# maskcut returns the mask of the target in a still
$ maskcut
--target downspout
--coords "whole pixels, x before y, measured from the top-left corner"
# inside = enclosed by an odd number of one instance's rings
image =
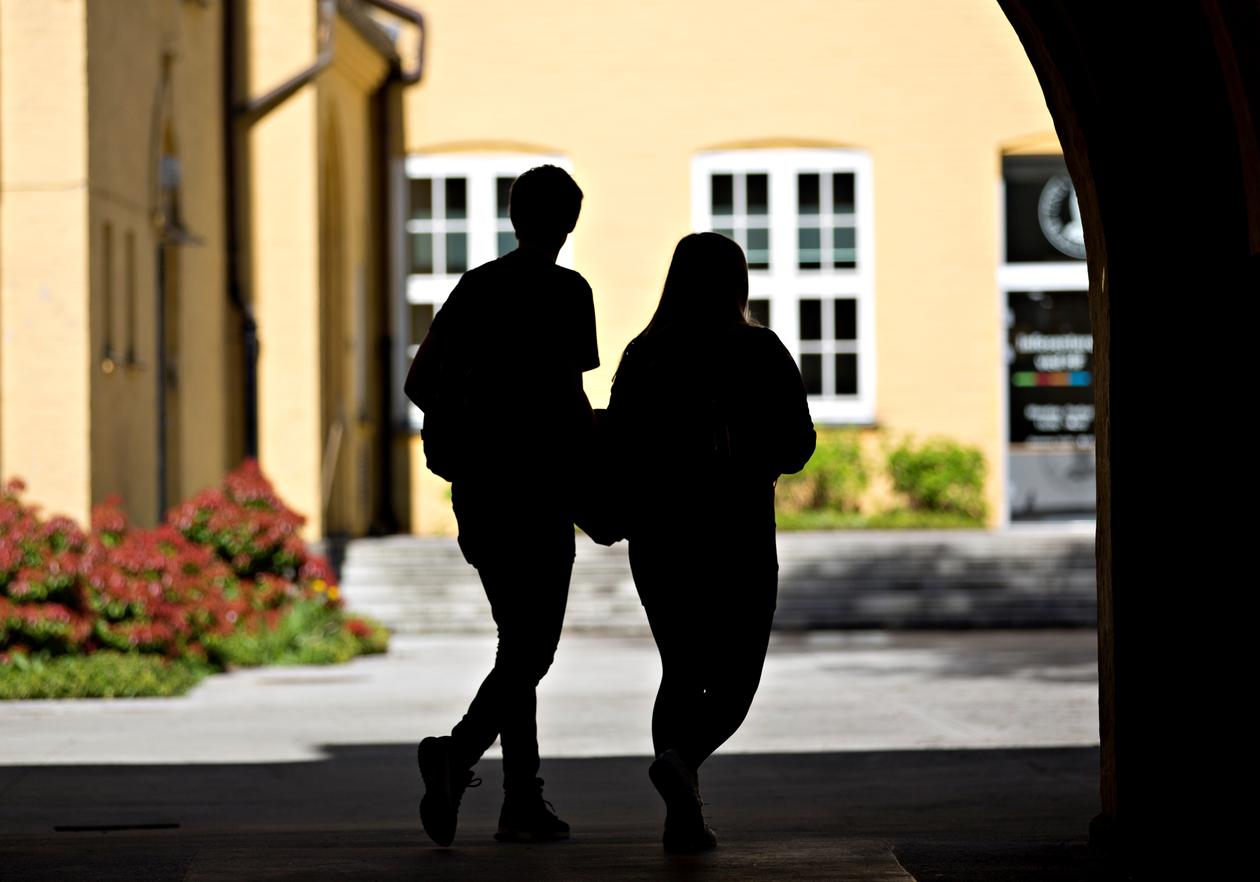
[[[259,452],[258,423],[258,360],[260,345],[252,295],[248,288],[250,214],[244,189],[250,181],[248,135],[251,127],[320,75],[333,61],[333,32],[334,0],[316,0],[318,27],[318,52],[314,62],[271,90],[253,99],[247,97],[247,59],[244,23],[239,0],[226,0],[223,9],[223,88],[225,131],[226,235],[228,297],[241,316],[243,433],[245,457],[257,459]]]

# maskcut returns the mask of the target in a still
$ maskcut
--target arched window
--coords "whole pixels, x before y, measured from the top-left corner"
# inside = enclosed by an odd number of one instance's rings
[[[836,149],[757,149],[705,153],[694,157],[692,169],[692,208],[694,228],[727,234],[746,250],[750,272],[750,311],[755,319],[773,329],[797,359],[808,392],[812,414],[819,423],[868,423],[874,420],[873,192],[870,157],[859,151]]]

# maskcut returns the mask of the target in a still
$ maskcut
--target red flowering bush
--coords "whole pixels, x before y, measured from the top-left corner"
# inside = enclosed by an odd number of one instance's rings
[[[327,585],[333,581],[332,570],[325,559],[309,554],[298,532],[306,518],[284,505],[254,459],[248,461],[226,477],[223,487],[208,489],[168,512],[166,521],[191,541],[212,548],[241,578],[254,578],[262,573],[306,586],[320,579]]]
[[[31,654],[50,657],[89,654],[102,650],[155,655],[218,666],[286,661],[341,661],[363,651],[383,651],[386,637],[379,625],[344,615],[339,591],[327,560],[309,553],[298,532],[305,519],[281,502],[256,463],[250,460],[228,476],[222,487],[209,489],[168,512],[166,522],[152,529],[132,529],[114,497],[93,509],[90,535],[64,516],[42,520],[37,507],[21,502],[22,482],[11,480],[0,491],[0,663]]]
[[[44,651],[59,654],[81,651],[91,642],[92,622],[80,573],[88,542],[81,529],[64,516],[41,520],[37,507],[24,505],[19,498],[24,486],[20,480],[10,480],[0,490],[0,657],[11,651]]]

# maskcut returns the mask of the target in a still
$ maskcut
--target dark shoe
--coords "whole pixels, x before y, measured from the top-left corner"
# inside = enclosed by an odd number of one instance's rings
[[[443,847],[451,845],[455,835],[459,805],[465,790],[470,787],[478,787],[482,782],[471,771],[453,765],[451,759],[451,740],[449,736],[424,738],[419,744],[417,756],[419,769],[425,785],[425,793],[419,805],[419,810],[424,830],[434,842]]]
[[[689,815],[680,818],[667,814],[664,827],[663,846],[666,852],[679,854],[694,853],[714,849],[717,845],[717,837],[702,815],[695,816]]]
[[[649,777],[664,801],[667,809],[663,842],[665,851],[675,853],[691,853],[715,848],[718,840],[703,816],[697,774],[688,767],[677,752],[671,749],[663,752],[649,767]]]
[[[569,839],[570,825],[557,817],[550,802],[542,798],[543,779],[537,778],[532,786],[528,785],[523,788],[516,788],[506,791],[495,839],[502,842],[536,842]]]

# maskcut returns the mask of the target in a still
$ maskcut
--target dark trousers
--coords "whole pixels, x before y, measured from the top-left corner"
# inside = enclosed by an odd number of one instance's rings
[[[468,561],[477,567],[499,635],[495,661],[464,716],[451,732],[456,761],[470,768],[497,739],[501,740],[505,789],[532,786],[540,767],[536,720],[536,688],[553,661],[563,623],[574,556],[573,520],[560,513],[549,516],[534,508],[531,517],[509,518],[504,506],[483,507],[484,499],[456,485],[453,499],[460,528],[460,544]]]
[[[636,540],[630,542],[630,560],[634,578],[661,658],[662,676],[653,711],[652,730],[654,752],[675,749],[690,768],[696,769],[736,731],[746,717],[760,681],[774,615],[777,584],[777,566],[773,561],[773,549],[754,563],[747,555],[748,549],[691,547],[683,550],[675,542]]]

